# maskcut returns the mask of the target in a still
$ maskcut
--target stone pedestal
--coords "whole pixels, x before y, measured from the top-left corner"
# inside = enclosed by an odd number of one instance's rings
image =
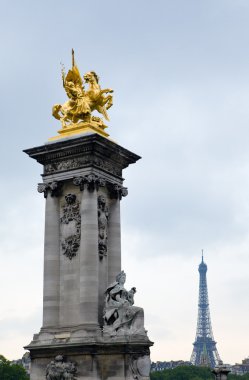
[[[53,380],[53,375],[46,373],[47,366],[52,367],[48,370],[53,374],[53,365],[68,374],[61,375],[61,379],[119,379],[148,378],[149,370],[149,348],[152,344],[145,334],[139,335],[109,336],[103,333],[103,313],[105,297],[104,293],[108,285],[114,281],[117,274],[121,269],[120,216],[120,200],[127,194],[127,190],[123,185],[122,170],[137,161],[140,157],[98,134],[90,134],[73,138],[63,139],[24,151],[43,165],[43,182],[38,185],[38,191],[44,194],[46,201],[44,260],[43,325],[39,333],[34,335],[33,341],[26,347],[31,353],[31,380],[49,379]],[[74,365],[78,372],[74,372]]]
[[[231,371],[226,367],[222,365],[219,366],[214,368],[212,372],[215,376],[215,379],[218,380],[226,380],[228,379],[228,375]]]

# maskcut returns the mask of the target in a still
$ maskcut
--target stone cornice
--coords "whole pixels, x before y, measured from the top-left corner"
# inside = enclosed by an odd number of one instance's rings
[[[137,155],[120,146],[114,142],[107,139],[97,134],[91,134],[74,138],[57,141],[53,143],[48,143],[44,145],[24,150],[24,152],[44,166],[45,171],[44,174],[49,174],[54,171],[67,170],[71,170],[77,167],[89,165],[94,165],[99,168],[110,172],[120,177],[123,169],[134,163],[141,158]],[[45,165],[51,165],[48,167]],[[114,169],[116,168],[116,174]]]
[[[149,347],[154,344],[148,338],[141,340],[136,336],[134,340],[129,336],[129,343],[127,342],[127,338],[126,336],[122,342],[122,340],[118,341],[107,339],[99,339],[99,341],[96,340],[93,342],[88,338],[85,342],[83,338],[80,343],[60,342],[55,342],[47,344],[36,344],[34,340],[31,344],[23,348],[31,351],[33,357],[45,357],[49,351],[59,353],[61,352],[61,347],[63,347],[63,351],[65,355],[70,354],[77,354],[78,352],[82,354],[101,354],[106,353],[114,355],[117,354],[137,354],[141,353],[145,354],[149,353]]]

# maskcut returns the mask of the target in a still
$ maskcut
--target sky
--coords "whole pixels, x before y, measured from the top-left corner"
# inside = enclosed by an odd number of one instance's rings
[[[151,351],[151,360],[190,360],[196,330],[198,299],[198,268],[203,248],[208,270],[207,275],[212,326],[219,353],[225,364],[239,362],[249,355],[249,148],[249,0],[137,0],[115,1],[79,0],[65,1],[1,0],[0,25],[1,58],[0,62],[1,134],[0,160],[1,164],[0,283],[0,353],[10,359],[21,357],[33,334],[39,332],[42,320],[43,243],[44,233],[44,199],[36,190],[42,170],[41,166],[21,151],[27,148],[42,145],[60,128],[59,122],[51,116],[52,104],[66,102],[66,97],[61,80],[60,61],[69,69],[71,62],[71,49],[74,48],[77,65],[83,74],[92,69],[99,75],[101,86],[114,88],[114,105],[109,111],[110,119],[108,131],[111,137],[122,146],[143,157],[124,171],[125,184],[130,194],[122,200],[122,266],[127,274],[127,287],[137,286],[135,304],[144,308],[146,329],[154,345]]]

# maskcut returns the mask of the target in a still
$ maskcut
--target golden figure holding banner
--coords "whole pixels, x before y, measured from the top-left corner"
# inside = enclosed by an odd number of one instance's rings
[[[92,131],[96,132],[106,137],[110,136],[103,130],[107,127],[101,118],[92,115],[92,112],[95,110],[102,114],[105,119],[109,120],[107,111],[113,104],[113,97],[109,94],[113,92],[113,90],[108,88],[102,90],[99,84],[99,79],[97,75],[94,71],[88,72],[82,78],[74,59],[74,50],[72,50],[72,69],[66,74],[63,66],[62,73],[63,86],[69,99],[68,101],[63,104],[54,104],[52,111],[52,115],[62,123],[62,129],[58,131],[60,137],[69,136],[78,133]],[[85,84],[88,84],[88,90],[85,89]],[[58,136],[51,140],[58,138]]]

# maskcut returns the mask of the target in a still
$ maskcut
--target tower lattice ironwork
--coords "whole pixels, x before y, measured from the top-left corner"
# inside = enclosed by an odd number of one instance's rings
[[[198,269],[200,275],[199,284],[199,292],[198,315],[197,328],[195,341],[193,344],[194,347],[192,353],[190,361],[195,365],[200,366],[208,366],[212,368],[221,363],[221,360],[216,347],[216,343],[214,340],[211,323],[208,297],[207,280],[206,276],[207,270],[207,266],[203,259],[203,253],[202,255],[202,261]]]

